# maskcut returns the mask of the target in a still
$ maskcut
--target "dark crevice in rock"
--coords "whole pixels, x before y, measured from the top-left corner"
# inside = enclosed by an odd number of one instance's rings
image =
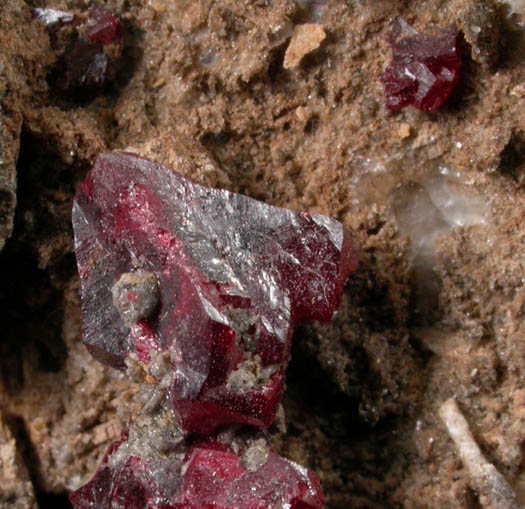
[[[67,350],[61,338],[61,330],[63,309],[61,293],[54,289],[46,272],[37,268],[34,258],[14,242],[8,243],[0,258],[0,270],[2,285],[0,292],[0,305],[5,322],[3,340],[0,344],[2,371],[7,386],[13,388],[24,384],[22,366],[27,363],[34,364],[37,370],[48,372],[56,372],[60,370],[67,356]]]
[[[18,165],[19,180],[18,191],[18,206],[15,218],[13,235],[0,256],[0,307],[4,322],[3,340],[0,344],[0,360],[2,376],[7,388],[13,391],[31,381],[23,379],[28,367],[43,372],[59,372],[67,356],[67,349],[61,338],[61,329],[64,311],[62,289],[75,270],[72,246],[70,219],[70,201],[76,182],[75,171],[68,167],[52,152],[50,144],[23,130],[21,140],[22,150]]]
[[[500,164],[499,168],[502,173],[509,176],[518,182],[520,174],[524,172],[525,164],[525,133],[522,131],[518,131],[513,133],[509,141],[500,155]]]
[[[69,501],[67,493],[57,494],[52,494],[41,492],[37,492],[37,499],[40,509],[70,509],[71,505]]]
[[[507,12],[508,6],[503,9],[499,47],[499,55],[498,68],[502,70],[509,69],[522,65],[523,61],[523,53],[525,46],[525,32],[518,16],[512,16]]]
[[[327,377],[325,372],[315,356],[310,353],[304,346],[304,334],[308,332],[304,328],[299,328],[292,344],[292,355],[287,374],[287,387],[284,399],[290,399],[296,408],[306,415],[326,416],[335,413],[342,413],[348,426],[354,430],[363,426],[363,423],[359,421],[358,410],[358,401],[341,392],[333,382]],[[302,419],[293,419],[294,424]],[[323,427],[322,419],[319,426]]]
[[[30,132],[25,127],[22,131],[20,156],[17,168],[18,176],[18,205],[15,221],[13,239],[25,245],[24,249],[29,249],[37,258],[38,268],[45,268],[58,263],[63,256],[73,252],[71,217],[72,198],[76,188],[87,170],[85,162],[81,161],[70,164],[59,158],[55,140],[43,138]]]
[[[288,43],[286,42],[272,50],[267,71],[269,80],[273,83],[277,83],[282,80],[286,80],[287,72],[284,70],[283,65],[284,56]]]
[[[63,509],[70,508],[71,506],[65,493],[59,494],[54,494],[46,493],[39,487],[39,473],[40,463],[32,445],[24,423],[22,419],[15,416],[13,416],[6,421],[12,431],[22,455],[23,461],[28,470],[29,476],[34,486],[36,499],[39,509]]]

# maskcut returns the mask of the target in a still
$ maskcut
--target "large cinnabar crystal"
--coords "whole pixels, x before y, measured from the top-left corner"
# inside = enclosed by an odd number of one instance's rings
[[[82,285],[84,341],[90,352],[100,361],[122,369],[131,362],[139,365],[155,379],[156,371],[150,369],[153,358],[162,354],[169,364],[168,374],[156,380],[168,393],[178,419],[185,430],[209,435],[222,425],[238,423],[264,428],[272,424],[283,388],[284,374],[289,357],[291,338],[296,324],[305,319],[329,320],[340,301],[345,280],[357,266],[357,257],[348,234],[340,223],[327,217],[277,208],[231,192],[203,187],[158,164],[128,153],[108,153],[99,155],[92,170],[80,188],[73,207],[73,221],[77,259]]]

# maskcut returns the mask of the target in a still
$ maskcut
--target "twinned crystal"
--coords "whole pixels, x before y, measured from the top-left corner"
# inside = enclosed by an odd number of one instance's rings
[[[445,28],[431,27],[422,33],[418,32],[402,19],[397,19],[394,24],[389,40],[392,50],[392,62],[386,69],[382,78],[385,84],[386,106],[392,110],[399,110],[407,106],[412,105],[422,110],[435,111],[446,102],[459,79],[461,60],[459,44],[460,33],[454,25]]]
[[[59,88],[65,91],[87,88],[101,88],[116,76],[123,48],[123,40],[124,32],[122,23],[113,13],[104,7],[95,5],[85,16],[76,16],[71,13],[48,8],[37,8],[33,10],[36,18],[45,24],[48,30],[52,47],[59,56],[56,74],[56,83]]]
[[[141,509],[318,509],[324,508],[324,500],[317,476],[293,462],[285,459],[268,449],[262,440],[240,446],[220,442],[214,439],[183,443],[178,451],[170,454],[145,457],[140,457],[127,447],[128,435],[124,434],[122,440],[112,445],[93,479],[86,485],[69,496],[75,509],[112,508]]]
[[[122,439],[112,445],[92,480],[69,496],[75,509],[124,507],[131,509],[323,509],[324,501],[317,475],[271,451],[267,434],[252,428],[267,428],[273,422],[281,396],[294,328],[303,319],[329,320],[340,301],[346,277],[357,268],[357,257],[349,236],[340,223],[326,217],[276,208],[231,192],[202,187],[165,167],[129,153],[102,153],[76,195],[73,211],[76,253],[82,288],[84,343],[99,361],[125,370],[134,380],[142,383],[143,409]]]
[[[84,341],[89,351],[102,362],[121,369],[143,370],[167,395],[183,430],[209,435],[224,425],[241,424],[265,428],[272,423],[281,397],[293,330],[305,318],[329,321],[340,301],[346,277],[357,268],[357,257],[348,234],[339,222],[323,216],[280,209],[234,193],[200,186],[165,167],[129,153],[100,154],[92,170],[80,188],[73,207],[73,222],[78,266],[82,285]]]

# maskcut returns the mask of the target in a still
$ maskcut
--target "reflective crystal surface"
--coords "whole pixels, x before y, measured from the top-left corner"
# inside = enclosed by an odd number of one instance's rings
[[[36,18],[45,24],[49,33],[52,47],[59,57],[55,74],[57,86],[64,91],[68,91],[84,88],[96,89],[105,86],[107,82],[115,78],[118,69],[123,48],[123,26],[117,17],[105,7],[95,6],[87,13],[78,17],[69,12],[46,8],[35,8],[33,12]]]
[[[88,28],[86,34],[89,40],[93,43],[97,43],[108,44],[115,40],[120,40],[123,36],[123,29],[122,25],[116,16],[106,8],[101,6],[96,6],[91,11],[87,23]]]
[[[431,27],[421,34],[415,30],[404,20],[398,19],[394,24],[389,40],[392,48],[392,62],[385,70],[383,78],[385,85],[386,104],[389,109],[396,110],[412,105],[422,110],[435,111],[447,100],[458,81],[461,62],[459,46],[459,32],[455,26],[443,28]]]
[[[291,338],[296,324],[305,319],[330,320],[340,300],[346,278],[357,266],[357,257],[348,235],[340,223],[327,217],[277,208],[238,194],[197,185],[167,168],[131,154],[110,153],[100,155],[76,196],[73,211],[76,254],[82,285],[84,341],[90,352],[100,361],[121,369],[139,366],[165,389],[184,429],[208,435],[220,426],[237,423],[267,428],[272,422],[283,390],[284,373],[289,357]],[[148,285],[134,287],[127,296],[116,283],[133,277],[134,272],[156,277],[155,295],[144,295]],[[123,303],[126,298],[152,303],[146,313],[130,315]],[[154,368],[160,353],[170,369],[163,369],[162,376]]]
[[[318,479],[314,473],[268,450],[260,461],[255,463],[246,460],[250,447],[237,448],[211,439],[191,444],[185,443],[180,451],[161,456],[142,457],[131,454],[126,449],[127,435],[113,445],[92,480],[86,485],[70,495],[70,499],[75,509],[112,508],[141,509],[205,509],[323,509],[324,502]]]

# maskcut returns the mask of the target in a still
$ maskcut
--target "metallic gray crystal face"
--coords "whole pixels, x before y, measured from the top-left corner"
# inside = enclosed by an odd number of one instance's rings
[[[244,196],[195,184],[169,169],[131,154],[110,153],[100,155],[76,197],[73,210],[76,254],[82,285],[84,341],[93,355],[103,362],[123,369],[127,358],[132,352],[147,369],[158,351],[168,353],[171,385],[166,389],[185,429],[205,434],[222,425],[240,423],[263,427],[271,425],[281,395],[292,335],[296,324],[305,319],[330,320],[340,300],[346,278],[357,266],[356,254],[342,225],[330,218],[273,207]]]

